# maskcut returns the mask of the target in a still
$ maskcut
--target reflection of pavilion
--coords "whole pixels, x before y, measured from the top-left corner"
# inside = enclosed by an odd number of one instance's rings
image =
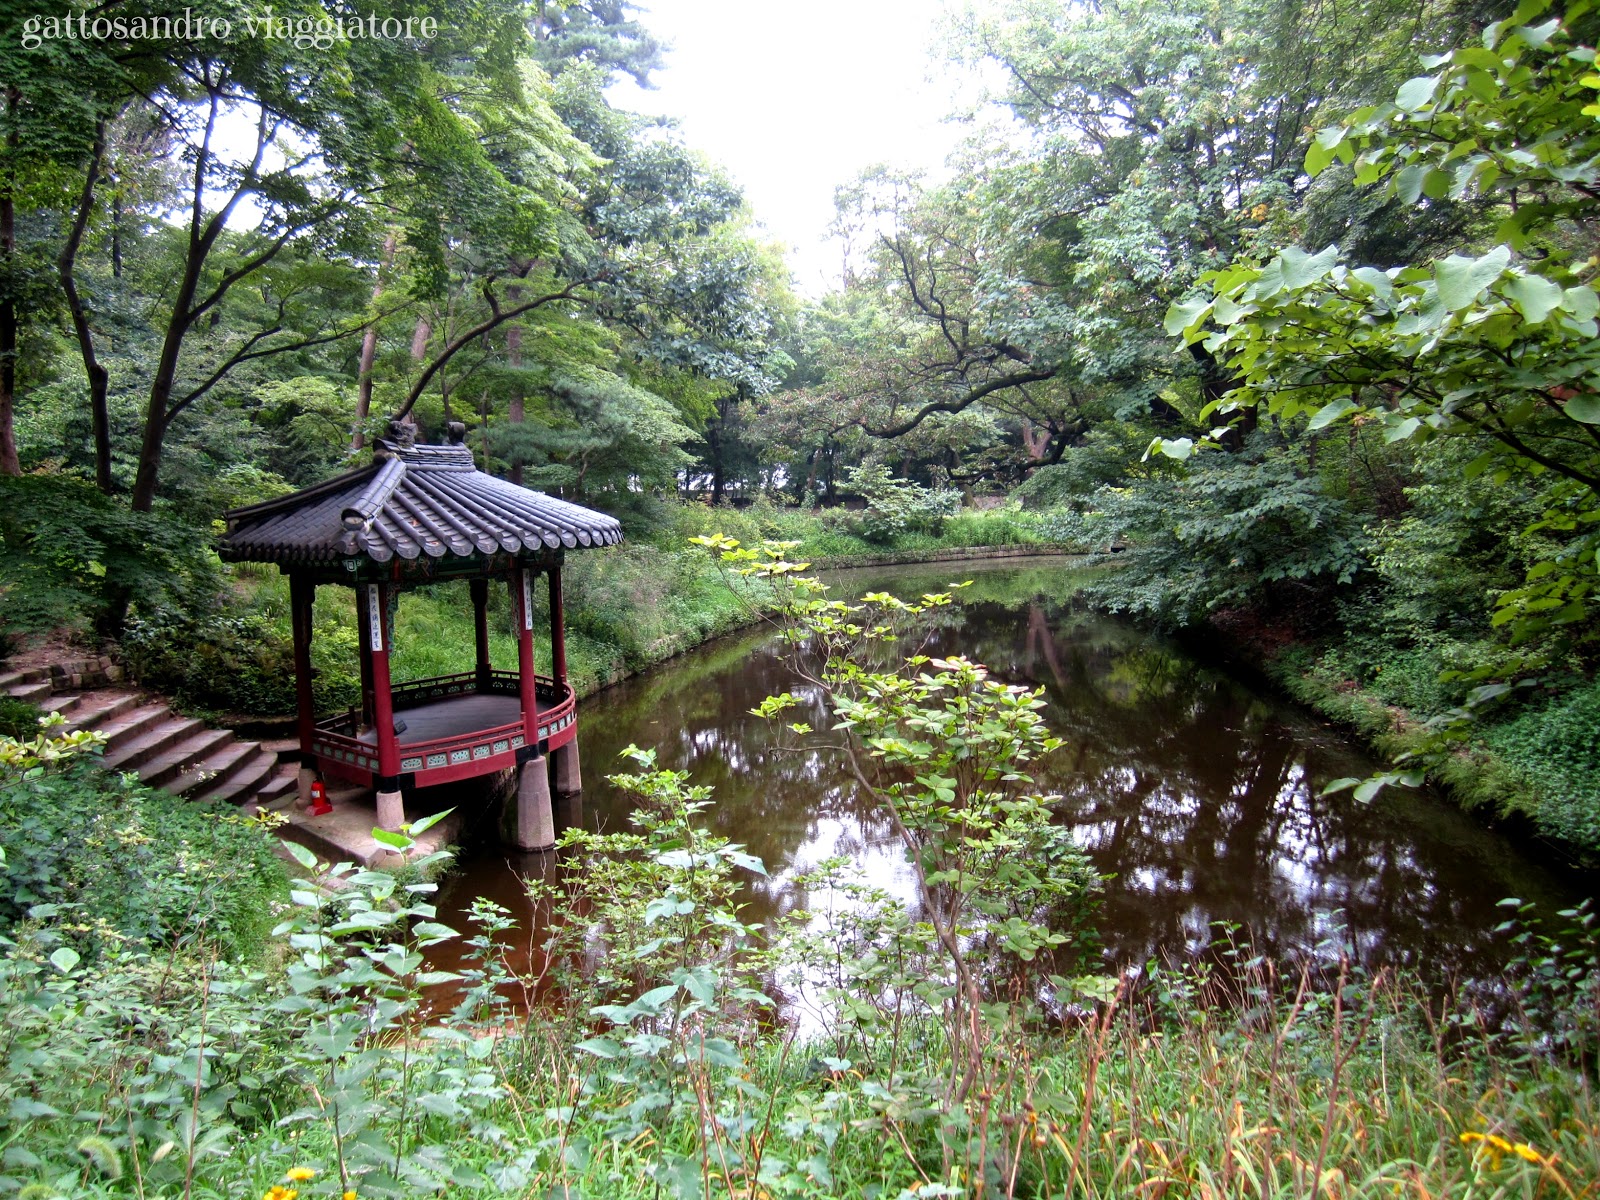
[[[615,544],[621,540],[620,524],[609,516],[531,491],[478,471],[456,424],[450,445],[413,445],[403,437],[378,441],[372,466],[295,494],[228,513],[220,551],[225,560],[275,563],[290,578],[303,802],[319,773],[376,788],[380,826],[396,830],[404,821],[402,796],[408,791],[519,768],[515,842],[522,849],[544,849],[554,842],[549,775],[560,792],[576,792],[580,784],[574,699],[566,674],[561,566],[568,548]],[[394,684],[389,669],[397,596],[409,586],[453,579],[468,579],[475,618],[476,665],[471,672]],[[313,708],[310,652],[313,596],[319,584],[354,588],[361,634],[361,708],[317,718]],[[494,671],[489,664],[487,607],[489,580],[506,579],[518,642],[518,671]],[[533,648],[533,591],[538,575],[548,576],[552,653],[551,675],[536,675]]]

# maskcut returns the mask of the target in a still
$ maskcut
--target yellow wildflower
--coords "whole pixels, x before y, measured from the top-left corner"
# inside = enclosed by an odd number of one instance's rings
[[[311,1180],[315,1175],[315,1170],[309,1167],[297,1166],[287,1171],[285,1178],[294,1182],[301,1182]]]
[[[1463,1144],[1470,1144],[1474,1142],[1483,1141],[1485,1136],[1481,1133],[1472,1131],[1466,1131],[1459,1134],[1459,1141]]]
[[[348,1190],[343,1193],[341,1200],[357,1200],[357,1192],[353,1190]]]
[[[281,1185],[275,1185],[263,1194],[263,1200],[296,1200],[298,1193],[297,1189],[285,1187]]]
[[[1543,1161],[1542,1156],[1530,1145],[1526,1143],[1518,1143],[1513,1146],[1514,1153],[1528,1162],[1539,1163]]]

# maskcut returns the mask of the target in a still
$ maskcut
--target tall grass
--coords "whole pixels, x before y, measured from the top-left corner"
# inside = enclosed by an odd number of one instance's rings
[[[1221,988],[1203,971],[1161,971],[1049,1029],[1014,1030],[1010,1072],[973,1096],[955,1121],[941,1120],[920,1083],[944,1069],[938,1028],[913,1024],[901,1035],[915,1052],[895,1075],[865,1075],[826,1045],[793,1044],[780,1034],[753,1032],[745,1055],[747,1081],[777,1102],[751,1110],[745,1144],[759,1144],[770,1173],[751,1180],[748,1157],[707,1164],[708,1195],[901,1196],[1307,1198],[1588,1197],[1600,1190],[1600,1116],[1589,1076],[1484,1034],[1468,1008],[1431,998],[1415,982],[1385,974],[1367,979],[1350,970],[1331,979],[1257,960]],[[537,1187],[622,1198],[656,1196],[649,1168],[668,1150],[685,1153],[703,1133],[697,1107],[636,1142],[618,1145],[577,1114],[561,1135],[586,1154],[547,1165]],[[585,1092],[598,1110],[621,1108],[639,1099],[533,1018],[520,1044],[514,1086],[530,1107],[552,1111]]]

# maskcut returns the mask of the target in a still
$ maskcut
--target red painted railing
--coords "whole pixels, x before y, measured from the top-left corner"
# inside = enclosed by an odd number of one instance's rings
[[[516,752],[530,742],[543,742],[550,750],[569,743],[576,735],[575,699],[569,686],[543,676],[536,678],[537,731],[525,729],[522,721],[420,741],[407,741],[402,731],[398,740],[401,773],[412,775],[415,786],[428,786],[495,772],[516,764]],[[311,750],[329,773],[368,784],[379,771],[376,745],[354,736],[359,723],[353,710],[317,721]],[[480,694],[476,672],[409,681],[392,689],[395,711]],[[483,693],[515,696],[518,692],[518,676],[512,672],[492,671]]]

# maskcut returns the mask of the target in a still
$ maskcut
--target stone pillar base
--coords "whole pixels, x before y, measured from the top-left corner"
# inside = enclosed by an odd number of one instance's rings
[[[520,766],[516,794],[506,806],[502,832],[506,841],[515,848],[524,851],[545,851],[553,848],[556,840],[549,776],[549,762],[544,756],[528,759]]]
[[[312,803],[311,792],[311,787],[317,776],[315,771],[312,767],[301,765],[297,772],[297,786],[298,804],[303,809],[309,809]]]
[[[405,821],[402,792],[397,791],[377,791],[376,796],[377,820],[379,828],[392,832],[399,832]]]
[[[555,776],[555,789],[557,793],[564,795],[580,792],[582,787],[578,743],[575,738],[552,752]]]

